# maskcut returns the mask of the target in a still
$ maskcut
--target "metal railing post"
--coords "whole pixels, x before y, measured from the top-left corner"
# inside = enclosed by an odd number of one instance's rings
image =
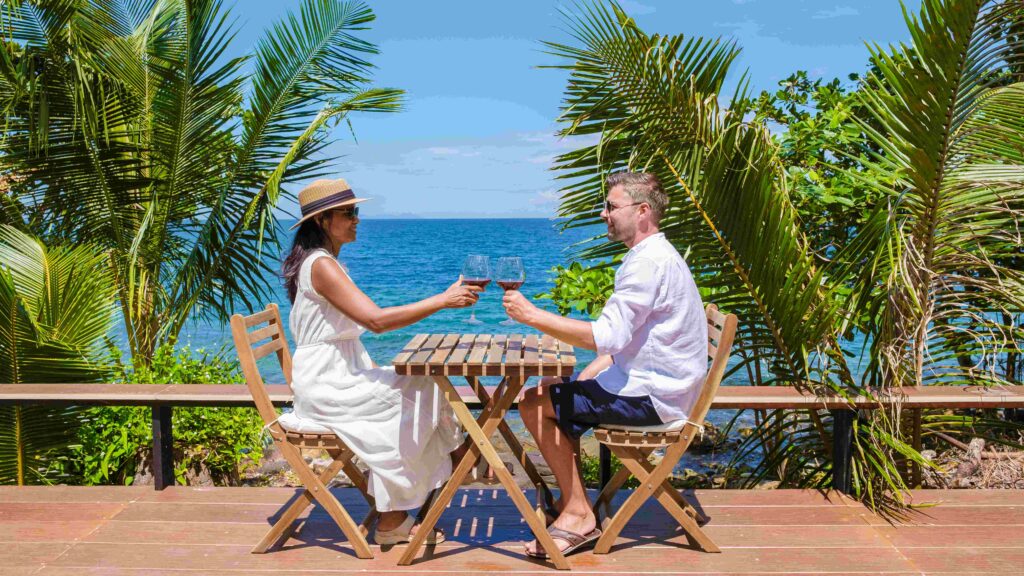
[[[166,487],[175,483],[173,467],[173,441],[172,418],[172,406],[166,405],[158,405],[152,407],[152,432],[153,436],[152,457],[152,470],[154,477],[154,485],[156,490],[162,490]]]
[[[832,487],[837,490],[846,494],[852,494],[852,473],[851,462],[852,458],[853,424],[857,411],[850,409],[831,409],[833,420],[833,431],[832,454],[833,458],[832,471]]]

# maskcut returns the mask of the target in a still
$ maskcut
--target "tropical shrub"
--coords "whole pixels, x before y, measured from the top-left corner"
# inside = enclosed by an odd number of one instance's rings
[[[1024,309],[1018,225],[1024,213],[1024,169],[1021,26],[1024,11],[1019,1],[950,0],[924,3],[918,16],[906,16],[913,44],[872,49],[876,68],[859,90],[854,121],[863,135],[855,165],[841,171],[863,199],[879,198],[876,208],[854,222],[846,244],[821,253],[801,225],[782,151],[763,120],[746,118],[750,100],[742,86],[730,99],[719,92],[739,48],[719,39],[648,35],[616,4],[592,6],[566,18],[576,44],[547,44],[570,74],[561,119],[563,136],[598,135],[598,141],[558,157],[555,167],[566,178],[560,210],[569,227],[597,224],[606,174],[625,168],[656,173],[671,199],[661,230],[684,253],[700,282],[714,290],[714,303],[741,318],[730,372],[743,371],[753,385],[787,384],[830,395],[872,394],[892,387],[936,382],[994,385],[1010,381],[996,366],[1019,353],[1024,334],[1013,318]],[[824,487],[829,479],[832,421],[827,410],[755,412],[758,424],[746,447],[765,455],[749,482],[774,474],[786,484]],[[895,457],[925,463],[909,443],[897,406],[892,414],[879,410],[855,423],[854,491],[874,506],[900,506],[904,483]],[[625,251],[624,247],[596,237],[578,256],[602,259]],[[863,333],[867,346],[844,350],[844,338]],[[855,378],[850,364],[863,358],[868,369]]]
[[[103,382],[113,373],[103,353],[103,338],[114,322],[114,285],[105,254],[91,246],[47,247],[38,240],[11,227],[0,225],[0,383],[22,383]],[[55,454],[75,441],[81,409],[71,407],[25,406],[0,406],[0,484],[32,484],[53,482],[59,475],[59,467],[53,466]]]
[[[579,262],[573,262],[567,267],[557,266],[551,270],[554,276],[554,285],[549,292],[537,294],[534,299],[550,299],[557,307],[559,314],[566,315],[573,313],[583,314],[595,320],[600,314],[605,303],[612,293],[614,286],[615,269],[606,264],[586,268]]]
[[[188,473],[205,469],[218,484],[238,484],[241,464],[246,461],[259,462],[263,452],[262,420],[253,408],[176,408],[171,416],[174,439],[174,470],[178,483],[187,483]],[[77,445],[63,455],[60,466],[64,482],[78,484],[131,484],[139,472],[138,465],[150,456],[152,446],[151,411],[150,407],[98,407],[87,410],[78,429]],[[167,384],[180,383],[209,384],[243,383],[237,363],[185,346],[176,348],[168,343],[158,347],[150,365],[139,367],[118,365],[116,380],[127,383]]]
[[[134,365],[148,364],[160,342],[173,341],[187,321],[198,317],[225,322],[236,307],[251,309],[270,299],[268,249],[278,241],[274,207],[289,184],[325,173],[330,159],[321,154],[331,141],[331,129],[353,112],[391,112],[400,108],[401,91],[368,87],[375,47],[358,36],[375,17],[362,1],[304,0],[299,9],[265,31],[251,54],[236,58],[222,57],[236,34],[221,0],[112,1],[14,0],[0,8],[0,107],[2,111],[0,175],[7,184],[0,211],[0,221],[34,231],[49,242],[95,243],[108,251]]]

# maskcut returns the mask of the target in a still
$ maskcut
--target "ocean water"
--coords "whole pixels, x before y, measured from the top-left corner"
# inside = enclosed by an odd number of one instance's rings
[[[408,304],[440,292],[457,280],[467,254],[482,254],[490,256],[492,272],[500,256],[521,256],[526,273],[526,282],[520,290],[529,297],[550,290],[553,285],[553,267],[570,263],[573,246],[605,231],[601,228],[560,230],[557,222],[543,219],[389,220],[366,219],[360,223],[357,241],[342,247],[339,258],[347,267],[355,283],[380,307]],[[384,334],[365,333],[362,340],[370,355],[378,365],[387,365],[413,336],[420,333],[538,333],[525,325],[505,326],[497,324],[506,318],[501,302],[502,290],[492,283],[474,307],[476,316],[483,324],[466,324],[471,309],[443,310],[415,324]],[[219,323],[196,322],[187,325],[180,336],[180,342],[233,357],[234,349],[229,327]],[[265,282],[274,289],[274,300],[281,308],[282,318],[287,326],[290,303],[279,277],[268,277]],[[710,462],[727,462],[731,454],[685,456],[679,467],[705,468]],[[284,380],[274,355],[260,360],[261,373],[267,382],[280,383]],[[710,413],[708,420],[721,426],[734,416],[734,411],[717,410]],[[578,370],[594,359],[594,352],[577,349]],[[510,426],[519,434],[527,433],[516,415],[509,415]],[[551,300],[533,300],[539,307],[557,312]],[[279,224],[286,230],[294,221],[284,221]],[[284,250],[290,247],[291,235],[286,233],[287,241]],[[740,424],[749,425],[748,419],[744,414]],[[746,384],[740,380],[728,384]]]
[[[366,220],[360,221],[357,240],[342,247],[339,257],[360,289],[381,307],[408,304],[441,292],[458,279],[467,254],[483,254],[490,257],[493,275],[499,256],[518,256],[522,258],[527,280],[520,290],[529,297],[550,290],[553,285],[553,267],[570,263],[570,247],[602,231],[596,229],[559,231],[557,222],[545,219],[389,220]],[[384,334],[365,333],[361,340],[376,363],[386,365],[414,335],[421,333],[538,333],[525,325],[505,326],[498,324],[507,318],[501,303],[503,291],[492,282],[473,308],[443,310],[415,324]],[[230,357],[234,352],[229,326],[219,323],[195,322],[187,325],[180,336],[180,341],[196,348],[223,352]],[[268,277],[265,282],[274,289],[274,300],[279,306],[286,326],[291,306],[280,278]],[[266,357],[260,363],[261,372],[267,382],[283,382],[283,377],[274,357]],[[593,352],[578,350],[580,368],[593,360]],[[287,230],[295,221],[280,222],[285,231],[286,251],[292,242]],[[557,312],[551,300],[534,300],[542,308]],[[467,324],[472,309],[483,324]],[[279,262],[277,255],[270,255],[271,260]]]

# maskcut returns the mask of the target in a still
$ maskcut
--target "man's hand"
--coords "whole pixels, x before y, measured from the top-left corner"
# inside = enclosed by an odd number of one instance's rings
[[[523,324],[530,325],[531,318],[535,317],[535,312],[539,309],[517,290],[509,290],[504,293],[503,302],[507,315],[512,319]]]

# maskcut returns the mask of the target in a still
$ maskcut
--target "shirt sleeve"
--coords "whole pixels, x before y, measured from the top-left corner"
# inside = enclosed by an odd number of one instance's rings
[[[636,333],[649,317],[654,305],[658,284],[657,280],[658,268],[654,262],[645,258],[635,258],[618,271],[614,292],[605,305],[600,316],[592,325],[592,331],[599,355],[611,355],[619,353],[627,347]]]

